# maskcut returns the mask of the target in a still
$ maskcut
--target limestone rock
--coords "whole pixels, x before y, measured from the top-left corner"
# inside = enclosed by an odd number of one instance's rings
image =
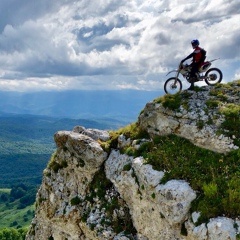
[[[92,239],[97,239],[96,234],[87,227],[85,223],[80,223],[81,216],[84,209],[78,206],[77,203],[80,204],[86,196],[87,190],[95,174],[100,168],[103,163],[106,159],[107,155],[102,149],[98,143],[89,137],[78,133],[65,131],[60,131],[55,134],[55,141],[58,148],[56,152],[53,156],[49,164],[47,169],[45,169],[42,184],[38,192],[36,202],[37,203],[36,216],[33,221],[31,228],[27,236],[27,239],[48,239],[52,236],[55,240],[60,239],[87,239],[86,236],[88,236]]]
[[[196,226],[200,213],[195,212],[191,214],[190,209],[192,201],[196,198],[196,193],[185,180],[171,180],[163,184],[165,171],[156,171],[151,165],[145,163],[144,157],[133,157],[122,153],[123,149],[128,148],[134,152],[141,148],[142,144],[151,144],[154,140],[145,138],[133,140],[123,134],[114,139],[114,149],[108,149],[105,144],[106,152],[99,144],[110,139],[109,132],[95,129],[87,129],[78,125],[71,131],[59,131],[54,136],[57,148],[44,172],[42,183],[36,197],[36,210],[35,215],[25,240],[44,240],[48,239],[61,240],[177,240],[235,240],[240,231],[240,220],[223,217],[211,218],[209,223],[205,223]],[[236,136],[226,137],[224,133],[218,134],[219,127],[225,120],[223,115],[219,114],[219,108],[210,108],[206,112],[207,102],[213,98],[210,93],[212,87],[207,87],[200,92],[183,92],[187,97],[187,107],[182,105],[176,110],[172,110],[166,107],[161,103],[156,101],[148,102],[139,116],[137,124],[151,136],[174,134],[190,140],[198,146],[216,151],[225,153],[238,148],[234,143]],[[224,89],[229,102],[240,104],[239,87],[238,83],[234,83],[235,91]]]
[[[73,132],[80,133],[84,135],[86,135],[90,137],[95,140],[99,140],[97,139],[104,141],[108,141],[110,138],[108,131],[101,130],[95,129],[87,129],[81,126],[76,126],[75,128],[74,126]]]
[[[113,149],[108,156],[103,150],[97,141],[87,135],[76,132],[60,131],[55,134],[57,149],[44,173],[42,184],[38,192],[36,202],[37,206],[36,213],[26,238],[28,240],[46,239],[63,240],[106,240],[110,239],[117,240],[130,240],[134,239],[143,240],[178,240],[206,240],[215,239],[222,240],[231,239],[235,240],[237,231],[234,227],[237,223],[230,219],[222,218],[213,219],[206,225],[195,226],[191,220],[189,212],[190,206],[196,195],[187,182],[180,180],[170,180],[165,184],[161,184],[161,180],[164,176],[164,172],[154,170],[150,164],[144,164],[144,157],[135,158],[121,153]],[[115,232],[110,222],[106,226],[109,216],[103,204],[111,205],[113,199],[117,199],[119,206],[112,211],[112,218],[116,221],[125,218],[133,224],[133,233],[129,235],[123,232],[119,233]],[[91,198],[90,187],[100,168],[113,185],[105,191],[104,202],[97,196]],[[184,224],[187,230],[187,236],[181,235],[181,229]]]
[[[185,220],[189,211],[191,202],[196,198],[196,193],[192,190],[187,182],[178,180],[170,180],[164,185],[159,185],[156,189],[157,193],[158,193],[157,197],[159,202],[159,204],[161,207],[162,213],[167,220],[172,224],[176,224],[181,223]]]
[[[160,103],[154,102],[154,101],[147,103],[141,114],[139,116],[138,120],[140,127],[152,135],[162,135],[175,134],[184,138],[189,139],[193,143],[198,146],[218,152],[224,153],[239,148],[233,144],[234,136],[231,138],[223,135],[219,136],[218,132],[220,124],[224,121],[224,116],[218,113],[219,108],[208,108],[207,105],[207,101],[211,100],[210,94],[211,88],[207,88],[205,91],[197,92],[192,92],[192,95],[187,98],[188,110],[187,110],[181,105],[178,110],[173,110],[166,108]],[[237,98],[235,103],[240,105],[239,98]],[[232,97],[232,93],[230,91],[228,98]],[[203,126],[199,127],[199,123],[203,124]],[[207,111],[203,110],[207,108]]]
[[[231,219],[223,217],[218,217],[220,218],[213,219],[212,218],[208,224],[207,224],[209,236],[209,240],[222,239],[236,240],[236,230],[234,227],[234,221]]]
[[[185,220],[189,210],[191,201],[197,196],[185,181],[170,181],[164,185],[159,184],[160,181],[164,174],[165,173],[153,170],[151,166],[143,164],[143,158],[134,159],[126,155],[122,155],[118,152],[114,151],[110,155],[105,164],[106,175],[114,184],[116,188],[129,207],[134,225],[138,233],[140,233],[148,239],[180,239],[180,230],[178,226]],[[129,164],[133,167],[128,171],[124,170],[124,166]]]

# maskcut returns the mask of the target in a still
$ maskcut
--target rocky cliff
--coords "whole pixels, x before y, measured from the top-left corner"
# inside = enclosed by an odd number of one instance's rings
[[[71,131],[59,131],[54,136],[57,148],[44,172],[42,183],[36,198],[36,213],[27,235],[26,240],[48,239],[61,240],[107,240],[111,239],[118,240],[136,239],[141,240],[185,240],[236,239],[239,233],[240,222],[237,218],[240,214],[239,200],[240,200],[239,174],[240,154],[239,150],[240,142],[239,130],[240,124],[240,81],[214,87],[204,87],[174,95],[167,95],[148,103],[140,114],[137,122],[115,132],[90,129],[78,126]],[[226,182],[226,190],[222,189]],[[183,170],[179,171],[184,164]],[[170,143],[169,147],[164,146]]]

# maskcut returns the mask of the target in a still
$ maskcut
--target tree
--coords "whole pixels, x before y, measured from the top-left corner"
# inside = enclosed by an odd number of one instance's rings
[[[8,196],[10,196],[6,193],[1,193],[0,198],[0,200],[4,202],[8,201]]]
[[[21,232],[17,230],[12,228],[6,228],[1,230],[0,231],[0,239],[3,240],[24,240],[25,237],[20,233],[22,232],[23,233],[22,229]]]
[[[13,187],[10,193],[10,197],[14,199],[18,199],[25,195],[26,192],[27,191],[20,187]]]

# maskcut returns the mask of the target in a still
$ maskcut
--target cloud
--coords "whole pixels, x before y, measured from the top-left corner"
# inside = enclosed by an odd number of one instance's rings
[[[1,89],[10,90],[33,91],[38,89],[45,90],[53,89],[57,90],[72,89],[120,89],[125,88],[154,90],[162,88],[162,84],[165,79],[165,75],[168,70],[177,66],[179,61],[193,51],[189,42],[193,39],[198,38],[205,49],[209,58],[221,58],[217,66],[222,69],[231,80],[240,74],[237,68],[233,68],[239,60],[240,29],[239,25],[240,15],[240,3],[231,0],[226,3],[222,0],[185,1],[181,0],[164,1],[144,0],[123,1],[115,0],[83,1],[64,0],[52,1],[46,0],[38,1],[24,0],[20,1],[14,0],[1,0],[0,5],[3,14],[0,26],[0,83]]]
[[[0,7],[1,5],[1,13],[0,32],[2,32],[6,25],[18,26],[19,25],[23,24],[25,21],[32,20],[34,21],[45,16],[45,15],[52,14],[57,11],[63,6],[66,4],[70,4],[74,2],[75,1],[68,1],[60,0],[56,1],[42,0],[41,1],[23,0],[19,1],[15,0],[1,0]]]

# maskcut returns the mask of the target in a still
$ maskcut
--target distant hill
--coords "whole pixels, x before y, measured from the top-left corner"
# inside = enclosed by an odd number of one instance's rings
[[[55,148],[53,136],[56,131],[63,130],[72,130],[74,126],[80,125],[87,128],[108,129],[117,129],[137,120],[138,115],[144,107],[146,103],[163,94],[157,91],[153,92],[147,91],[124,90],[120,91],[75,91],[53,92],[36,92],[32,93],[10,92],[0,92],[0,162],[1,166],[0,171],[0,187],[8,187],[12,184],[20,181],[29,184],[39,184],[42,177],[42,172]]]
[[[3,114],[0,117],[0,166],[1,164],[0,173],[0,188],[10,187],[13,184],[21,182],[27,184],[40,184],[43,170],[45,167],[55,149],[55,144],[53,138],[54,133],[60,130],[72,130],[74,126],[80,125],[87,128],[110,129],[117,129],[125,125],[127,122],[110,119],[101,119],[95,120],[79,119],[57,118],[43,116],[10,114]]]
[[[121,120],[125,120],[129,122],[135,121],[140,112],[144,107],[146,103],[159,96],[163,95],[163,92],[155,91],[122,90],[120,91],[75,91],[53,92],[36,92],[32,93],[10,92],[0,92],[0,115],[6,113],[25,114],[42,115],[54,117],[79,118],[91,119],[98,118],[112,118]]]
[[[119,121],[115,119],[105,118],[95,120],[81,119],[74,119],[23,114],[11,114],[1,113],[0,116],[0,198],[0,240],[1,238],[1,229],[8,227],[17,228],[20,232],[19,227],[25,227],[29,225],[34,213],[34,205],[32,204],[35,200],[36,191],[42,180],[43,171],[47,166],[52,154],[55,150],[54,133],[60,130],[72,130],[74,126],[80,125],[87,128],[110,129],[117,129],[125,125],[126,121]],[[31,191],[26,191],[26,194],[19,199],[12,199],[10,188],[16,188],[19,184],[27,186]],[[8,190],[8,194],[4,193]]]

